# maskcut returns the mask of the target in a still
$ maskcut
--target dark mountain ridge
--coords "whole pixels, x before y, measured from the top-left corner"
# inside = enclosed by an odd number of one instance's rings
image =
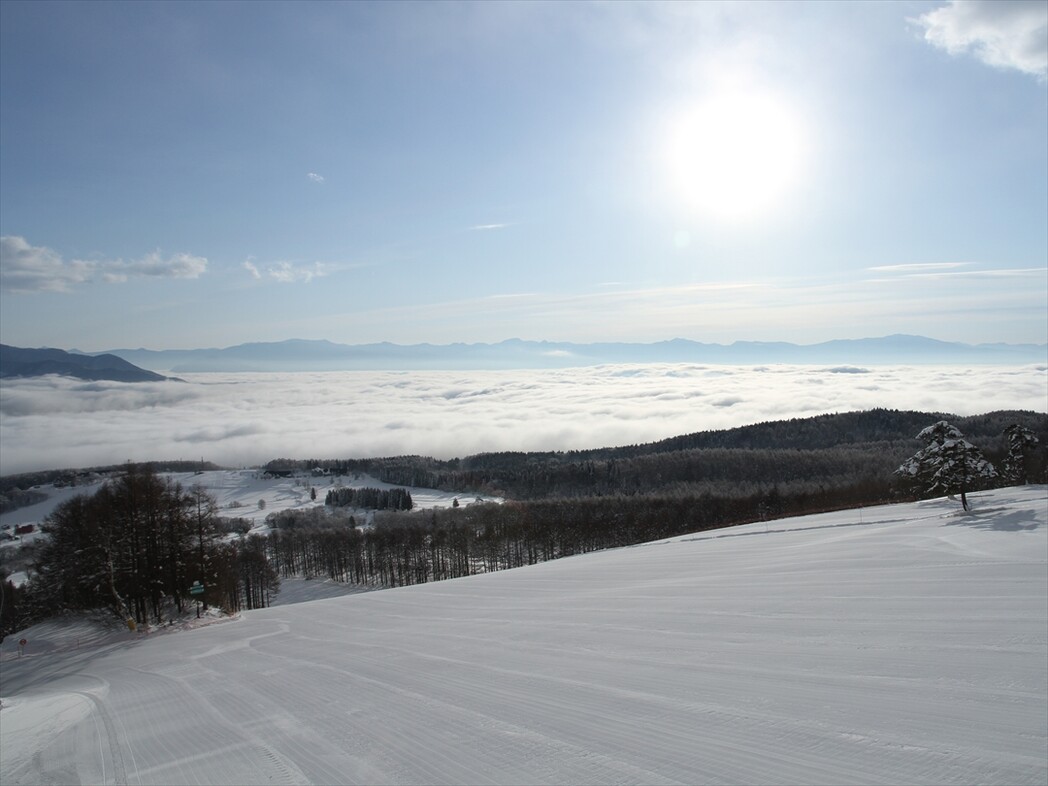
[[[0,378],[21,378],[57,375],[92,381],[111,381],[128,382],[163,381],[169,378],[139,367],[113,354],[89,355],[79,355],[52,348],[29,349],[0,344]]]

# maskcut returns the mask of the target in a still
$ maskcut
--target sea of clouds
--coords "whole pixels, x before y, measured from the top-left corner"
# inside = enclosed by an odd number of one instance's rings
[[[195,374],[180,382],[141,383],[85,382],[56,376],[0,382],[0,474],[150,460],[203,459],[227,466],[252,466],[276,458],[340,458],[417,454],[447,458],[489,451],[565,450],[642,443],[682,434],[781,419],[883,407],[968,415],[1003,409],[1048,410],[1048,366],[984,367],[933,366],[845,367],[776,365],[756,367],[681,364],[605,365],[561,370]]]

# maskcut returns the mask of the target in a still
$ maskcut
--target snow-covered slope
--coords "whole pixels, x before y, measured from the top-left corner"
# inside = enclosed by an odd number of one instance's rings
[[[335,487],[392,489],[396,486],[362,474],[333,477],[311,477],[307,474],[296,478],[268,477],[262,469],[211,470],[198,473],[165,473],[164,476],[188,489],[198,485],[214,497],[222,516],[247,518],[259,526],[271,512],[322,506],[327,490]],[[102,480],[85,485],[59,488],[49,485],[36,488],[48,498],[33,505],[0,514],[0,526],[41,522],[60,504],[78,495],[94,495],[102,485]],[[423,488],[409,487],[416,509],[443,508],[451,507],[457,498],[464,505],[479,499],[485,501],[501,501],[500,498]],[[317,500],[310,499],[310,488],[316,488]]]
[[[1042,486],[974,494],[975,512],[960,516],[958,503],[943,500],[786,520],[712,532],[447,582],[361,594],[245,613],[240,619],[189,631],[82,643],[47,647],[50,624],[29,632],[25,657],[14,658],[8,637],[0,683],[0,783],[957,783],[1044,784],[1048,775],[1048,489]]]
[[[247,519],[255,532],[264,533],[268,531],[265,519],[269,514],[291,510],[300,511],[323,506],[327,490],[335,487],[392,489],[396,487],[364,474],[312,477],[307,472],[298,477],[271,477],[261,469],[235,469],[188,473],[165,473],[164,476],[188,489],[199,486],[215,498],[220,516]],[[18,525],[31,524],[38,525],[61,504],[78,495],[92,496],[102,487],[103,479],[72,487],[57,487],[49,484],[34,488],[47,498],[30,506],[0,514],[0,532],[10,536]],[[0,565],[10,574],[9,579],[19,587],[28,580],[33,558],[17,551],[43,536],[38,527],[31,533],[0,540]],[[467,505],[475,501],[502,502],[502,498],[424,488],[409,487],[416,510],[451,507],[457,502]],[[360,590],[329,582],[298,582],[291,580],[274,602],[280,604],[293,603],[320,597],[337,596]],[[361,511],[358,519],[362,524],[368,522],[371,512]],[[310,488],[316,489],[316,499],[311,499]]]

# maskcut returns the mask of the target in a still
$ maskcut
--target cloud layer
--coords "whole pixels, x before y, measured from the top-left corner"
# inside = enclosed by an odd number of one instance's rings
[[[88,383],[54,377],[2,382],[0,402],[0,465],[3,475],[43,468],[74,467],[157,459],[204,459],[231,466],[253,465],[278,457],[354,457],[416,453],[448,458],[486,451],[574,449],[641,443],[690,432],[731,427],[770,420],[881,407],[948,412],[963,415],[1012,408],[1043,411],[1048,391],[1048,367],[836,367],[788,366],[750,367],[681,364],[615,365],[553,371],[426,372],[349,372],[278,374],[190,374],[188,383]]]
[[[57,252],[47,247],[32,246],[21,236],[2,236],[0,240],[0,290],[13,293],[40,292],[68,292],[81,285],[95,282],[116,283],[135,277],[153,277],[195,279],[207,271],[208,262],[206,258],[184,253],[163,257],[158,250],[135,260],[66,260]]]
[[[1037,77],[1043,81],[1048,77],[1048,3],[1036,0],[953,0],[949,5],[938,8],[919,17],[916,22],[925,29],[924,37],[928,42],[954,55],[971,53],[984,63],[997,68],[1017,70]]]

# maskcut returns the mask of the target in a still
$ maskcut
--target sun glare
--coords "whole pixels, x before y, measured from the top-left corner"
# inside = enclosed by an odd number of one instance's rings
[[[751,92],[725,92],[713,96],[680,112],[670,122],[665,156],[675,198],[683,201],[686,208],[728,222],[746,220],[767,214],[783,201],[802,174],[804,136],[799,118],[786,104],[769,95]]]

